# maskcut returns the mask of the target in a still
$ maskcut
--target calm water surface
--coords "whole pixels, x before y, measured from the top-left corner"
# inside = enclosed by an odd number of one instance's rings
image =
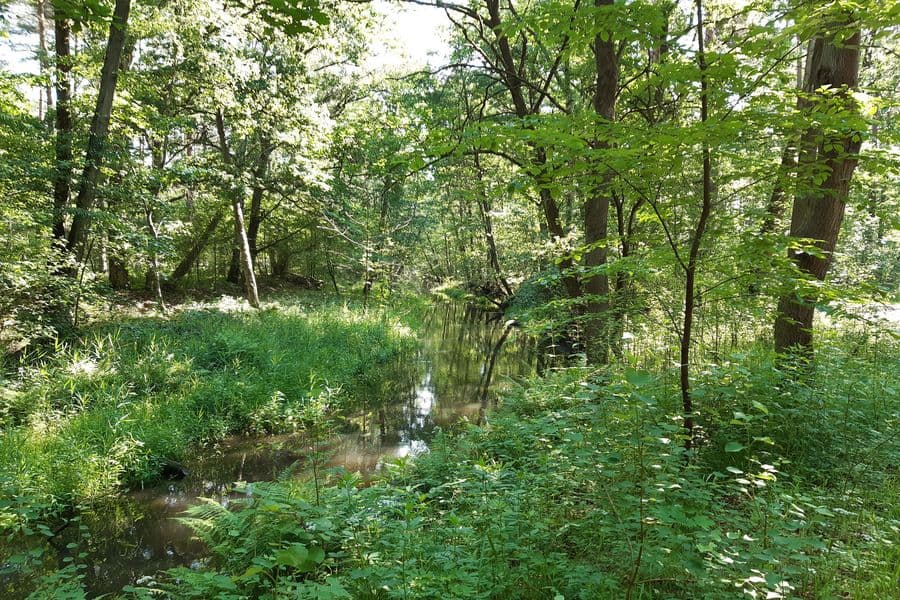
[[[398,372],[399,393],[379,409],[352,418],[353,432],[335,435],[328,444],[330,465],[370,474],[380,469],[386,461],[427,451],[428,445],[438,429],[449,427],[463,419],[479,420],[498,389],[512,381],[528,375],[532,370],[530,345],[496,315],[451,305],[434,309],[420,334],[422,347]],[[231,484],[274,479],[303,464],[309,453],[308,443],[301,434],[251,438],[230,438],[214,449],[201,450],[184,464],[190,473],[185,479],[131,492],[108,506],[96,508],[83,519],[91,534],[87,584],[92,595],[117,591],[124,585],[145,581],[159,570],[179,566],[201,566],[206,548],[192,537],[191,531],[174,519],[201,497],[214,498],[226,506],[235,496]]]

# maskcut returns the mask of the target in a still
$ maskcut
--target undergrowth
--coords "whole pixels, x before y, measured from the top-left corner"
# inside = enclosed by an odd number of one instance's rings
[[[29,539],[51,538],[58,521],[71,518],[73,505],[84,505],[113,493],[125,485],[134,486],[157,479],[163,466],[182,459],[192,447],[216,442],[233,433],[274,433],[305,428],[305,408],[312,399],[327,397],[331,414],[350,413],[363,402],[372,405],[379,394],[390,395],[391,373],[403,353],[415,348],[410,330],[384,311],[357,312],[340,306],[277,306],[258,312],[198,306],[167,319],[140,318],[94,328],[76,344],[59,346],[42,357],[26,357],[13,378],[0,384],[0,525],[7,557],[0,559],[4,572],[14,572],[39,554],[18,552]]]
[[[900,363],[895,343],[887,343],[875,355],[847,351],[848,343],[820,350],[815,373],[799,375],[757,349],[707,369],[697,383],[704,434],[702,445],[689,457],[683,449],[677,393],[662,373],[568,369],[534,380],[511,392],[486,423],[438,438],[427,455],[396,464],[384,479],[364,486],[357,475],[337,472],[316,500],[308,484],[288,480],[260,486],[236,508],[210,503],[192,509],[185,519],[213,551],[212,564],[204,570],[176,569],[147,588],[125,590],[132,597],[213,598],[707,598],[895,598],[900,556],[896,542],[900,531],[897,422],[900,411],[896,384]]]

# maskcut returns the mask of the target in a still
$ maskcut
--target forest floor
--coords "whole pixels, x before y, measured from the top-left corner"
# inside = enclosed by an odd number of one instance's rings
[[[372,482],[345,471],[330,472],[325,485],[302,478],[256,485],[252,496],[225,507],[215,503],[192,508],[188,521],[213,554],[199,569],[181,568],[121,593],[127,597],[220,598],[301,597],[334,598],[892,598],[900,575],[900,435],[900,351],[893,336],[870,337],[835,329],[821,336],[814,373],[791,370],[761,346],[750,346],[705,368],[694,384],[702,422],[701,444],[688,455],[683,451],[676,379],[662,360],[642,367],[566,368],[529,379],[506,393],[487,421],[438,435],[425,455],[393,465]],[[211,443],[234,431],[275,432],[316,423],[312,408],[341,382],[340,395],[324,402],[349,407],[391,373],[384,366],[412,343],[420,301],[365,313],[310,293],[251,314],[236,300],[181,307],[168,318],[139,317],[96,326],[80,341],[38,361],[3,386],[0,523],[9,542],[51,534],[52,517],[65,517],[65,506],[114,492],[120,485],[155,477],[165,459],[178,460],[191,445]],[[82,576],[76,555],[69,566],[42,578],[43,591],[79,593]],[[41,563],[41,554],[3,559],[5,570]]]

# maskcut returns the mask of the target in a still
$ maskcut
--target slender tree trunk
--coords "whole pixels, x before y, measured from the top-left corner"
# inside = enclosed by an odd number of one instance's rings
[[[567,235],[560,222],[560,215],[558,206],[549,188],[541,186],[539,192],[540,204],[545,216],[546,226],[551,235],[557,239],[564,239]],[[562,282],[570,299],[578,299],[582,293],[581,286],[577,277],[571,272],[574,263],[569,253],[565,253],[559,260],[559,267],[562,274]],[[535,152],[539,160],[544,160],[544,150],[540,149]]]
[[[697,301],[695,289],[697,265],[703,238],[712,209],[712,177],[711,156],[708,142],[704,139],[702,146],[702,197],[701,212],[694,230],[685,271],[685,286],[682,331],[680,346],[680,384],[686,434],[685,448],[690,450],[694,443],[694,409],[690,383],[690,359],[695,306]],[[708,120],[708,88],[704,38],[704,26],[702,0],[696,0],[698,49],[697,58],[700,77],[701,123],[705,124]]]
[[[477,200],[482,223],[485,241],[488,252],[488,262],[495,274],[497,282],[506,296],[512,296],[512,289],[504,276],[500,265],[498,252],[494,235],[492,218],[490,214],[491,208],[487,196],[487,191],[484,184],[484,172],[481,165],[479,153],[475,152],[474,157],[474,162],[476,173],[478,179]]]
[[[190,272],[191,267],[209,243],[209,241],[223,219],[225,214],[224,209],[222,211],[215,213],[198,237],[193,238],[194,243],[176,267],[169,277],[169,281],[173,283],[178,281]]]
[[[634,308],[637,300],[633,278],[625,269],[616,269],[614,287],[610,310],[610,343],[612,350],[617,356],[621,356],[627,316]],[[612,193],[611,197],[618,237],[620,258],[627,264],[627,259],[633,255],[636,219],[645,202],[644,197],[637,197],[629,206],[626,195]],[[648,125],[653,126],[673,117],[673,106],[666,103],[667,93],[665,82],[661,80],[648,91],[648,103],[651,107],[644,115]],[[663,25],[654,46],[649,49],[649,63],[657,66],[665,63],[669,52],[669,22],[676,3],[666,2],[659,5],[658,10]]]
[[[813,239],[821,254],[791,250],[789,256],[803,275],[819,281],[823,281],[833,260],[833,254],[843,218],[851,180],[857,163],[860,146],[859,135],[813,128],[805,134],[801,144],[798,177],[804,184],[794,202],[791,219],[790,236],[799,239]],[[810,45],[804,93],[818,95],[810,102],[813,111],[821,104],[830,112],[838,102],[843,110],[857,111],[856,102],[847,91],[857,89],[860,58],[860,33],[858,29],[837,44],[832,36],[819,35]],[[816,298],[797,291],[780,297],[774,329],[775,349],[783,353],[796,347],[808,354],[812,352],[814,314]],[[827,178],[818,186],[812,180],[815,172],[827,172]],[[824,88],[843,90],[838,94],[828,93],[827,98],[818,91]]]
[[[256,167],[253,172],[254,182],[251,198],[250,210],[248,228],[247,234],[250,252],[254,262],[256,261],[258,253],[258,236],[262,218],[262,201],[264,193],[263,182],[268,169],[269,160],[272,150],[269,139],[263,138],[261,142],[260,155]]]
[[[258,253],[258,234],[262,218],[262,202],[264,191],[262,180],[265,176],[268,166],[269,157],[272,150],[267,139],[262,139],[261,144],[260,155],[253,171],[254,181],[251,197],[249,219],[246,233],[253,263],[256,264]],[[231,283],[240,284],[242,279],[241,256],[241,241],[237,234],[226,279]],[[242,210],[245,205],[241,200]]]
[[[75,253],[80,262],[85,259],[85,246],[84,242],[90,221],[89,213],[93,206],[110,122],[113,102],[126,36],[126,32],[130,10],[130,0],[116,0],[100,81],[99,91],[90,131],[86,156],[76,203],[76,211],[68,236],[68,249]]]
[[[161,313],[165,314],[167,309],[164,299],[160,273],[159,256],[160,239],[158,225],[154,222],[153,211],[153,205],[148,199],[144,203],[145,221],[152,240],[152,245],[149,251],[149,268],[147,280],[148,286],[152,289]],[[152,197],[154,203],[158,203],[162,191],[161,176],[167,160],[166,145],[164,141],[157,141],[148,136],[147,142],[150,149],[153,169],[159,176],[155,178]]]
[[[234,219],[235,234],[239,247],[242,271],[247,299],[253,308],[259,308],[260,304],[253,263],[244,223],[243,209],[241,199],[241,191],[234,188],[231,192],[232,200],[232,208]],[[216,113],[216,124],[222,156],[227,166],[233,169],[234,165],[233,157],[229,149],[225,129],[223,110],[218,109]]]
[[[609,279],[605,270],[608,254],[607,246],[611,175],[598,165],[593,175],[599,179],[594,185],[593,189],[584,206],[584,234],[587,247],[584,263],[589,272],[583,282],[584,293],[587,297],[585,316],[585,339],[588,361],[593,364],[602,364],[608,362],[609,344]],[[618,60],[610,31],[605,36],[598,32],[593,42],[593,51],[596,71],[595,90],[592,103],[596,116],[601,124],[611,125],[614,120],[618,81]],[[601,138],[593,144],[596,150],[608,149],[609,141]],[[595,0],[595,7],[608,7],[613,5],[613,0]]]
[[[248,241],[246,236],[244,223],[243,210],[241,203],[237,198],[232,203],[236,236],[237,241],[240,245],[241,267],[247,298],[253,308],[259,308],[260,304],[257,285]]]
[[[522,77],[517,69],[515,59],[501,18],[499,0],[485,0],[489,16],[486,22],[494,33],[502,66],[504,83],[510,94],[516,114],[519,118],[524,118],[534,113],[527,102],[523,89]],[[537,172],[536,181],[539,189],[540,205],[544,214],[547,228],[552,236],[561,239],[565,238],[566,234],[561,224],[559,208],[548,185],[546,168],[547,160],[546,148],[532,143],[532,148],[534,152],[533,165]],[[563,274],[563,283],[570,298],[575,299],[581,297],[581,286],[577,278],[569,272],[574,265],[570,256],[564,255],[558,264]]]
[[[149,253],[150,263],[150,282],[159,307],[161,312],[165,314],[167,309],[164,299],[161,282],[158,254],[159,238],[159,231],[153,219],[152,211],[148,206],[145,211],[146,224],[151,234],[153,242],[153,247]]]
[[[56,7],[54,14],[54,31],[56,60],[55,65],[55,85],[57,101],[57,107],[55,115],[55,161],[53,203],[53,238],[64,243],[66,237],[65,212],[69,202],[73,165],[72,138],[73,126],[71,108],[73,86],[72,81],[71,22],[60,7]]]

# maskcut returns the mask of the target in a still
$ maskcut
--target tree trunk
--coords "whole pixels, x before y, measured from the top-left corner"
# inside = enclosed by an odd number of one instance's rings
[[[791,249],[789,256],[803,275],[819,281],[823,281],[833,260],[833,253],[842,222],[851,179],[857,163],[860,146],[860,135],[810,128],[801,143],[798,178],[805,183],[794,201],[791,220],[790,236],[799,239],[813,239],[821,255]],[[819,35],[811,43],[803,92],[816,95],[810,103],[814,112],[818,104],[833,112],[835,102],[840,103],[843,110],[857,111],[855,101],[847,91],[857,89],[860,57],[860,32],[857,30],[837,44],[832,36]],[[798,347],[805,354],[812,351],[814,314],[816,298],[796,291],[780,298],[774,327],[775,347],[779,353]],[[823,170],[828,176],[819,186],[811,180],[815,173]],[[832,91],[826,96],[817,91],[823,88],[844,89],[836,97]]]
[[[245,231],[244,224],[243,210],[239,199],[235,199],[232,203],[237,241],[240,245],[241,267],[247,299],[253,308],[259,308],[260,304],[254,270],[249,245]]]
[[[250,252],[254,262],[256,261],[258,253],[258,235],[262,218],[262,201],[264,192],[263,181],[267,173],[269,161],[272,149],[268,140],[263,138],[261,142],[260,155],[256,167],[253,172],[254,182],[251,198],[249,220],[247,234]]]
[[[226,281],[236,285],[240,285],[242,280],[241,267],[241,233],[235,229],[235,234],[233,240],[233,244],[229,263],[229,267],[226,276]],[[241,210],[243,210],[243,206],[241,206]]]
[[[694,230],[685,271],[685,283],[682,330],[680,345],[680,385],[683,408],[684,426],[686,434],[685,447],[688,451],[693,447],[695,439],[693,415],[694,411],[690,383],[690,356],[695,307],[697,302],[695,289],[697,265],[703,238],[712,209],[712,178],[711,155],[708,143],[704,139],[702,149],[702,197],[701,212]],[[698,52],[697,59],[700,76],[701,123],[705,124],[708,120],[708,95],[707,66],[705,54],[702,0],[696,0]]]
[[[130,278],[126,264],[121,258],[115,255],[110,255],[108,268],[109,268],[108,278],[111,288],[118,290],[124,290],[129,288],[130,284]]]
[[[237,186],[230,191],[234,219],[235,235],[240,255],[240,260],[247,300],[255,308],[259,308],[260,304],[253,264],[253,259],[251,255],[244,222],[242,202],[242,190]],[[224,161],[229,168],[234,169],[234,160],[229,148],[225,130],[224,117],[222,109],[216,109],[216,126],[220,144],[220,148]]]
[[[178,281],[190,272],[191,267],[206,247],[225,214],[224,210],[214,214],[198,238],[196,236],[194,243],[176,267],[169,277],[169,281],[173,283]]]
[[[71,37],[71,23],[60,7],[56,7],[54,15],[54,28],[56,63],[55,67],[56,77],[55,84],[57,103],[55,118],[55,167],[53,187],[53,236],[55,240],[66,241],[65,212],[69,202],[73,166],[72,137],[73,124],[71,111],[72,91],[72,59],[70,43]]]
[[[552,236],[558,239],[566,238],[566,233],[561,224],[558,206],[549,188],[541,186],[539,192],[540,204],[545,216],[546,226]],[[568,296],[572,299],[580,298],[582,291],[577,277],[571,273],[574,263],[569,253],[564,253],[559,262],[559,267],[562,274],[562,280]],[[537,165],[545,165],[546,157],[544,150],[540,148],[535,151]]]
[[[484,186],[483,177],[484,173],[481,165],[479,153],[475,152],[474,159],[476,172],[478,179],[477,200],[484,233],[484,237],[488,252],[488,261],[495,274],[496,279],[503,293],[507,296],[512,296],[512,289],[503,274],[499,260],[499,254],[496,245],[493,229],[493,224],[490,213],[491,209],[487,196],[487,191]]]
[[[84,260],[85,248],[84,242],[90,221],[89,212],[92,208],[95,197],[111,115],[112,107],[125,40],[131,0],[116,0],[101,75],[98,97],[92,121],[83,171],[76,203],[76,211],[68,236],[68,249],[76,254],[79,261]]]
[[[588,273],[583,282],[584,292],[587,296],[585,320],[585,339],[588,361],[594,365],[608,362],[609,338],[608,318],[609,314],[609,279],[605,270],[608,253],[607,247],[611,176],[599,165],[593,175],[599,179],[584,205],[584,234],[587,247],[584,263]],[[592,43],[596,71],[595,90],[592,102],[595,113],[600,123],[611,124],[615,119],[615,109],[618,80],[618,58],[616,54],[611,32],[606,32],[606,38],[599,32]],[[604,138],[593,143],[595,149],[602,150],[609,147],[609,142]],[[612,6],[612,0],[595,0],[595,7]]]
[[[535,113],[529,105],[524,95],[522,77],[516,67],[516,63],[500,14],[500,0],[486,0],[488,15],[487,23],[495,35],[498,53],[500,58],[504,83],[510,94],[516,115],[521,119]],[[544,214],[547,228],[552,236],[561,239],[567,237],[560,221],[559,208],[548,185],[546,169],[547,157],[545,148],[535,144],[531,144],[534,153],[533,165],[537,172],[535,179],[539,189],[540,205]],[[576,299],[581,296],[581,287],[576,276],[565,273],[573,268],[573,261],[568,254],[561,258],[559,266],[563,274],[562,279],[569,298]]]

